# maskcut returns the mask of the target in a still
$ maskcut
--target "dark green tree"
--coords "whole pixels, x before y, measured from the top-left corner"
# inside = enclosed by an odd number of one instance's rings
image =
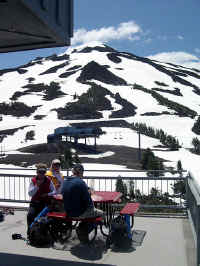
[[[152,152],[150,148],[147,148],[145,152],[143,154],[141,162],[142,166],[142,169],[147,170],[149,166],[149,161],[153,159],[155,156],[153,152]]]
[[[200,142],[198,138],[196,137],[192,139],[192,141],[193,149],[192,149],[195,154],[200,154]]]
[[[135,198],[134,187],[135,189],[134,182],[135,181],[131,180],[129,182],[129,191],[128,195],[129,193],[129,198],[132,199],[134,199]]]
[[[172,185],[172,189],[173,189],[175,195],[179,195],[180,197],[184,199],[185,198],[186,190],[185,182],[182,180],[176,182],[174,183],[176,184]]]
[[[182,164],[180,160],[178,160],[177,165],[177,170],[180,174],[181,178],[182,176],[182,170],[183,172]]]
[[[154,153],[149,148],[144,152],[142,160],[142,169],[147,170],[149,170],[148,175],[151,176],[158,176],[163,175],[163,172],[158,172],[164,170],[164,166],[162,161],[154,155]]]
[[[65,169],[67,169],[72,168],[73,164],[73,159],[71,149],[65,149],[64,154],[60,155],[59,158],[61,161],[61,167]]]
[[[192,130],[195,134],[200,135],[200,116],[198,116],[198,117],[194,124],[192,128]]]
[[[142,197],[142,195],[139,189],[136,189],[135,192],[135,197],[139,202]]]
[[[175,185],[172,185],[172,189],[174,190],[174,194],[176,195],[180,195],[183,198],[185,198],[186,189],[185,182],[184,180],[179,180],[181,181],[177,181],[173,184]],[[177,171],[179,171],[180,175],[180,177],[184,176],[182,174],[183,167],[182,169],[182,164],[180,160],[178,160],[177,165]]]
[[[118,178],[120,179],[117,179],[116,184],[116,190],[117,192],[121,192],[122,194],[122,198],[121,196],[122,200],[126,199],[127,195],[127,187],[125,183],[123,182],[122,178]]]
[[[77,152],[76,151],[73,157],[73,162],[76,163],[81,163],[81,161],[79,157]]]
[[[35,131],[33,130],[31,130],[27,132],[25,137],[25,141],[30,140],[34,140],[35,135]]]

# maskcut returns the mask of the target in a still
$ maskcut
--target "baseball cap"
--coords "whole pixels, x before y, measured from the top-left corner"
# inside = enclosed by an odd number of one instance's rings
[[[58,159],[54,159],[52,162],[52,164],[61,164],[61,161]]]
[[[74,170],[79,173],[83,173],[84,172],[84,168],[82,164],[75,164],[73,167]]]

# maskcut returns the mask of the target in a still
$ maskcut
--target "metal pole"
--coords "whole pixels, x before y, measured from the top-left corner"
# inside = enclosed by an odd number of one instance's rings
[[[138,154],[138,158],[140,162],[141,160],[141,140],[140,131],[138,131],[138,147],[139,149]]]
[[[196,254],[197,256],[197,266],[200,266],[200,206],[197,206],[196,211],[196,234],[197,244],[196,242],[197,246],[196,248],[197,254]]]

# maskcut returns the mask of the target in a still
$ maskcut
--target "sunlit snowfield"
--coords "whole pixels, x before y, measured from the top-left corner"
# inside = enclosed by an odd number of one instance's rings
[[[165,133],[173,136],[177,138],[182,147],[179,151],[154,150],[155,155],[166,160],[165,166],[170,166],[176,168],[178,160],[181,161],[183,169],[192,171],[197,182],[200,183],[200,157],[189,152],[192,140],[196,136],[191,130],[194,124],[194,119],[187,117],[179,117],[172,112],[165,106],[160,105],[151,95],[139,90],[133,90],[132,84],[139,84],[148,89],[152,89],[155,85],[155,81],[161,81],[168,85],[168,90],[174,90],[175,87],[179,86],[183,97],[178,97],[172,94],[167,95],[167,99],[189,107],[199,114],[200,110],[199,99],[192,89],[182,84],[173,81],[171,77],[159,71],[148,64],[122,57],[117,69],[115,63],[109,60],[106,53],[100,53],[94,50],[90,53],[70,53],[70,48],[66,53],[70,54],[70,67],[85,66],[89,62],[94,61],[101,65],[109,65],[112,73],[126,80],[128,86],[115,86],[95,80],[95,83],[104,87],[114,94],[120,93],[121,97],[129,101],[137,106],[137,113],[135,116],[123,119],[130,123],[134,122],[144,123],[148,126],[158,129],[162,129]],[[51,81],[58,82],[65,96],[48,101],[43,100],[43,93],[34,92],[28,95],[24,95],[20,97],[20,101],[30,106],[40,106],[29,118],[23,117],[18,118],[8,115],[2,115],[3,120],[0,123],[0,130],[22,127],[27,126],[22,129],[16,131],[14,135],[8,135],[3,141],[0,146],[1,151],[7,153],[18,153],[17,149],[23,147],[47,142],[47,135],[53,133],[55,128],[67,126],[71,123],[80,122],[109,121],[109,117],[110,111],[102,111],[103,118],[96,120],[86,120],[82,121],[74,120],[58,120],[56,111],[51,111],[53,107],[62,107],[64,103],[75,101],[74,94],[80,95],[88,90],[91,85],[77,83],[77,79],[81,72],[81,68],[74,74],[65,79],[60,78],[59,75],[65,72],[69,67],[68,65],[58,69],[56,73],[40,75],[44,71],[58,65],[58,63],[44,58],[40,64],[36,64],[26,68],[27,72],[20,74],[16,71],[1,75],[0,88],[3,92],[1,95],[1,102],[10,102],[10,99],[17,90],[22,92],[27,89],[22,87],[28,84],[27,79],[31,77],[35,79],[35,84],[39,83],[50,84]],[[102,127],[106,134],[97,139],[97,145],[106,145],[104,144],[121,145],[138,148],[138,135],[135,131],[125,128]],[[146,174],[137,172],[133,173],[127,172],[126,174],[123,170],[136,170],[117,165],[111,165],[87,164],[83,164],[86,170],[85,176],[114,175],[126,176],[130,175],[139,176],[143,176]],[[152,148],[160,144],[158,140],[141,135],[141,149]],[[12,165],[0,165],[3,168],[16,168],[8,172],[23,174],[35,174],[34,165],[29,167],[30,171],[25,170],[15,170],[19,168]],[[107,190],[111,189],[111,184],[107,182],[95,180],[94,185],[95,189]],[[187,75],[184,79],[196,86],[200,88],[200,80],[191,75]],[[110,101],[114,111],[120,110],[121,106],[115,103],[114,99],[108,95],[107,97]],[[164,114],[157,116],[142,116],[147,112],[170,112],[170,115]],[[35,139],[26,141],[26,133],[32,129],[35,133]],[[0,182],[0,194],[4,189],[8,190],[8,186],[2,179]],[[118,170],[115,172],[87,172],[87,170]],[[20,195],[16,195],[16,197],[23,195],[24,185],[16,184],[14,185],[20,187]],[[44,115],[43,120],[34,120],[35,115]],[[170,70],[172,66],[165,63],[159,62],[160,65],[166,67]],[[92,47],[103,45],[95,42],[87,45]],[[112,151],[108,151],[98,156],[110,156]],[[143,184],[143,191],[146,192],[148,185]],[[188,70],[181,66],[178,66],[179,69]],[[1,174],[9,171],[7,170],[1,170]],[[89,144],[92,144],[93,139],[89,139]],[[65,63],[65,60],[61,60],[59,64]],[[80,46],[77,51],[84,48]],[[169,176],[172,174],[168,173],[164,176]],[[160,189],[158,181],[157,188]],[[195,72],[191,68],[190,72]],[[93,155],[87,155],[88,158]]]
[[[115,190],[115,180],[105,180],[107,179],[100,180],[98,179],[92,180],[86,178],[90,176],[111,177],[119,176],[124,177],[146,177],[146,173],[141,171],[133,171],[136,169],[129,169],[124,166],[117,165],[99,164],[90,164],[84,163],[85,173],[85,181],[96,190]],[[7,173],[16,174],[20,177],[11,178],[6,183],[3,177],[0,181],[0,199],[4,195],[14,194],[16,200],[20,199],[24,199],[28,200],[29,198],[26,192],[27,192],[29,181],[28,179],[24,180],[21,175],[35,175],[35,165],[27,168],[18,167],[11,165],[1,165],[1,168],[7,168],[5,169],[1,169],[1,173]],[[102,144],[123,145],[133,147],[138,147],[138,133],[130,129],[114,128],[108,128],[104,127],[106,128],[101,128],[107,133],[96,140],[98,145]],[[135,183],[135,188],[138,189],[145,194],[149,193],[151,187],[155,187],[163,192],[174,193],[170,186],[174,184],[174,181],[171,182],[163,181],[164,182],[152,180],[148,181],[141,181],[137,180]],[[184,158],[188,159],[187,155],[190,155],[192,161],[192,154],[183,149],[182,148],[182,153],[178,151],[176,152],[165,152],[165,150],[154,153],[160,157],[170,161],[164,164],[175,167],[179,158],[182,162]],[[141,138],[141,147],[145,149],[160,144],[159,141],[142,135]],[[104,156],[110,156],[113,152],[108,151],[104,153],[99,155],[84,155],[80,156],[80,160],[82,156],[96,158]],[[165,173],[165,177],[175,177],[178,175],[173,175],[169,172]],[[193,155],[193,160],[197,157],[198,159],[198,156]],[[64,175],[68,174],[63,170]],[[180,155],[184,155],[181,158]],[[91,138],[91,143],[93,140]],[[11,153],[15,151],[10,151]],[[69,171],[69,175],[71,174]]]

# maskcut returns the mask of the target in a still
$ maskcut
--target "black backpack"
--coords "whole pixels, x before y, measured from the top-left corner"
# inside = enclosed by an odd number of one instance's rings
[[[80,222],[78,226],[76,227],[76,231],[78,238],[79,239],[81,243],[89,243],[89,235],[88,237],[89,231],[89,223],[87,222]]]
[[[110,233],[108,237],[107,246],[112,246],[113,248],[122,249],[127,249],[131,247],[132,245],[132,240],[128,235],[128,226],[126,222],[125,221],[124,217],[120,215],[113,219],[113,220],[111,224]]]
[[[3,222],[4,220],[4,215],[2,211],[0,211],[0,222]]]
[[[30,245],[37,247],[46,246],[52,244],[52,238],[49,229],[49,222],[46,217],[41,217],[35,222],[29,230],[28,233],[28,241]]]

